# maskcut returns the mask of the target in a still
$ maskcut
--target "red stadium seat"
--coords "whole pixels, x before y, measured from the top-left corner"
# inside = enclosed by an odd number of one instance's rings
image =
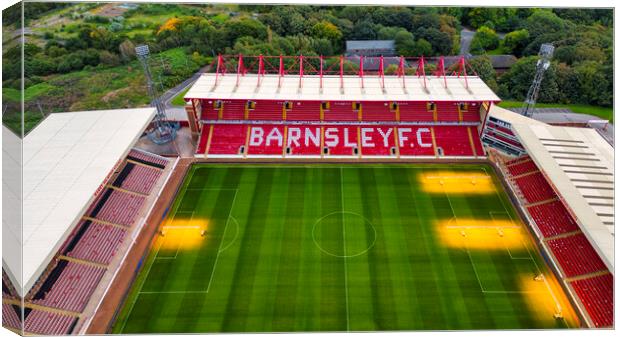
[[[606,327],[612,327],[614,318],[613,279],[613,274],[608,273],[603,275],[570,282],[573,288],[586,309],[595,326],[599,328]]]
[[[578,226],[559,199],[558,200],[547,203],[528,207],[527,209],[530,214],[543,235],[545,237],[549,237],[573,231],[579,230]]]
[[[395,135],[393,127],[383,126],[372,127],[368,126],[360,126],[360,142],[362,155],[367,156],[387,156],[396,154],[395,143]]]
[[[67,253],[67,256],[99,263],[104,264],[109,264],[115,255],[117,249],[125,238],[126,230],[121,228],[95,222],[91,222],[86,231],[72,250]],[[80,226],[84,225],[83,221]]]
[[[77,318],[75,317],[52,312],[33,309],[27,316],[24,323],[24,330],[30,333],[33,333],[45,335],[64,335],[68,334]]]
[[[104,274],[105,269],[79,263],[69,262],[62,271],[49,290],[44,294],[42,298],[34,299],[33,303],[74,312],[81,312],[86,305],[92,293]]]
[[[533,161],[529,160],[529,161],[518,162],[518,163],[508,166],[508,169],[511,175],[516,176],[535,171],[538,171],[538,167],[536,165]]]
[[[358,148],[358,128],[355,126],[328,125],[324,127],[324,147],[328,149],[328,155],[351,156],[355,154],[355,149]]]
[[[380,101],[378,102],[366,102],[362,103],[362,111],[363,121],[396,121],[396,116],[395,111],[390,110],[390,102],[384,102]]]
[[[324,110],[323,115],[323,121],[358,121],[358,111],[354,110],[353,111],[352,102],[331,102],[328,110]]]
[[[399,142],[399,154],[402,156],[435,156],[435,151],[432,142],[432,137],[431,128],[427,126],[422,126],[418,127],[412,126],[398,126],[397,131]]]
[[[399,107],[400,121],[411,122],[430,122],[434,121],[433,112],[427,110],[426,102],[400,102]]]
[[[254,124],[249,125],[241,124],[214,124],[208,151],[208,155],[239,155],[247,140],[248,146],[245,153],[252,155],[300,156],[305,155],[316,156],[320,155],[343,156],[435,156],[432,132],[435,132],[437,146],[441,148],[444,156],[457,156],[470,157],[474,155],[483,156],[484,151],[475,127],[467,126],[446,126],[382,125],[372,124],[350,125],[335,124],[321,125],[296,123],[287,125],[277,124]],[[209,125],[204,125],[202,138],[208,138]]]
[[[138,216],[141,208],[145,200],[144,196],[137,195],[118,190],[106,189],[97,200],[101,201],[106,197],[105,202],[95,214],[91,209],[88,214],[94,218],[104,221],[127,226],[131,226]],[[96,205],[100,202],[96,202],[92,205]]]
[[[437,102],[437,121],[442,122],[458,122],[459,120],[458,103],[452,102]]]
[[[436,142],[437,147],[441,148],[444,156],[472,156],[474,155],[468,131],[466,127],[454,126],[442,126],[440,127],[434,127]],[[472,139],[476,136],[474,135],[472,135]]]
[[[21,330],[22,326],[20,317],[17,313],[13,305],[6,303],[2,303],[2,322],[3,326],[6,326],[15,329]],[[20,312],[22,310],[18,307],[17,307]]]
[[[286,120],[295,121],[320,121],[320,102],[316,101],[298,101],[296,102],[292,102],[292,109],[287,111],[286,116]]]
[[[566,277],[570,277],[606,270],[605,265],[583,233],[579,234],[547,241],[549,247],[558,261]]]
[[[223,101],[223,108],[222,119],[227,120],[241,120],[245,119],[245,109],[246,101],[240,101],[237,100],[233,101]]]
[[[211,155],[235,155],[240,154],[240,149],[245,146],[247,135],[247,125],[237,124],[229,124],[225,125],[219,124],[215,124],[213,127],[213,132],[211,136],[211,141],[209,145],[208,154]],[[209,129],[209,125],[205,125],[202,130]]]
[[[249,136],[247,153],[250,155],[282,155],[284,150],[285,136],[285,126],[280,125],[261,124],[263,125],[249,125]]]
[[[525,198],[528,203],[534,203],[546,200],[555,198],[557,196],[553,190],[549,185],[543,174],[538,171],[538,172],[514,179]]]
[[[287,155],[321,155],[321,126],[305,126],[291,125],[287,127],[287,147],[289,151]]]
[[[259,100],[254,102],[254,108],[249,110],[248,111],[248,119],[253,120],[273,120],[275,121],[283,119],[283,106],[284,102],[280,101],[275,101]]]

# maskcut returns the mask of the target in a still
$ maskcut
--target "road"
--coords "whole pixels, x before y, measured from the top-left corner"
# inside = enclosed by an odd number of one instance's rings
[[[160,99],[164,104],[167,114],[168,118],[175,120],[186,120],[185,109],[182,107],[172,105],[171,101],[180,93],[190,86],[199,78],[201,74],[208,70],[209,66],[205,66],[199,70],[190,77],[178,85],[168,90],[161,95]]]
[[[460,33],[460,50],[459,55],[471,56],[470,51],[471,43],[473,38],[475,34],[475,31],[470,30],[466,28],[463,28]],[[503,40],[506,34],[507,33],[500,33],[498,32],[497,34],[500,40]]]
[[[460,50],[459,54],[468,56],[470,55],[469,50],[470,50],[471,42],[475,33],[475,32],[470,30],[466,28],[463,28],[460,33]]]

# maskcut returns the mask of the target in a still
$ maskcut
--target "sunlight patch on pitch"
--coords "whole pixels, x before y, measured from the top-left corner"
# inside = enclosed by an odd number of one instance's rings
[[[559,320],[563,320],[570,326],[578,326],[579,318],[574,310],[556,278],[550,275],[533,275],[520,275],[519,280],[521,290],[527,305],[537,315],[532,315],[540,322],[547,323]]]
[[[160,250],[165,251],[190,250],[198,247],[203,244],[208,226],[208,221],[203,219],[181,219],[177,220],[170,220],[167,225],[161,227],[159,234],[162,241]]]
[[[496,188],[491,177],[483,172],[471,173],[447,171],[436,171],[434,172],[420,173],[418,179],[424,192],[431,193],[464,194],[490,194],[496,192]]]
[[[488,220],[466,219],[454,219],[442,220],[438,221],[436,227],[440,240],[446,247],[455,248],[461,248],[473,250],[507,250],[516,251],[525,249],[524,243],[526,239],[520,224],[510,220]]]

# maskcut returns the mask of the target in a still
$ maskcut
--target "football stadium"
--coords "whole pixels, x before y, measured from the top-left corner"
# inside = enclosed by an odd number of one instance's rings
[[[463,57],[449,69],[439,57],[428,70],[430,60],[400,57],[396,71],[387,73],[383,57],[360,59],[354,69],[346,57],[218,56],[209,72],[202,73],[185,96],[187,118],[180,127],[188,132],[191,155],[163,153],[147,138],[148,131],[156,127],[156,108],[73,112],[52,114],[24,137],[22,158],[3,151],[5,167],[16,172],[23,165],[24,185],[4,180],[5,206],[24,204],[23,227],[5,228],[3,246],[9,249],[23,241],[23,256],[3,256],[3,326],[20,334],[191,333],[518,329],[613,328],[614,219],[613,196],[613,148],[595,129],[579,125],[550,125],[499,107],[500,98],[470,69]],[[18,147],[18,137],[3,127],[4,149]],[[379,64],[373,71],[363,69],[369,62]]]

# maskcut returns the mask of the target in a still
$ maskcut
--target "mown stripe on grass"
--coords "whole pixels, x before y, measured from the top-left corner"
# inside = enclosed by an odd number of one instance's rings
[[[259,257],[257,253],[260,249],[262,242],[262,235],[268,222],[269,204],[270,198],[266,197],[272,192],[274,169],[259,168],[257,187],[254,192],[250,209],[247,219],[244,219],[247,223],[241,242],[241,251],[236,264],[236,269],[231,288],[234,289],[229,298],[224,319],[222,323],[222,331],[227,332],[241,332],[246,330],[246,321],[249,311],[248,300],[251,296],[254,285],[254,278]]]
[[[368,267],[370,271],[371,295],[375,317],[375,321],[376,325],[379,330],[394,330],[398,329],[398,319],[396,303],[392,287],[390,266],[386,246],[384,231],[384,225],[382,221],[384,218],[380,208],[380,202],[377,181],[375,174],[377,170],[382,174],[386,173],[384,169],[361,169],[361,183],[363,210],[363,215],[372,222],[377,232],[375,245],[369,252]],[[367,230],[367,243],[370,247],[372,243],[371,239],[374,233],[369,227]]]
[[[321,264],[320,329],[324,331],[347,331],[347,318],[345,274],[344,262],[342,258],[326,254],[320,254]],[[341,177],[339,168],[324,168],[321,173],[323,190],[321,196],[321,205],[322,213],[326,215],[342,211],[342,204]],[[337,255],[343,255],[343,230],[341,216],[328,216],[322,220],[317,231],[320,235],[322,247]]]
[[[299,264],[302,246],[302,240],[304,232],[304,208],[305,196],[304,189],[306,185],[306,175],[308,170],[304,168],[294,170],[289,182],[288,193],[286,196],[286,210],[284,218],[284,233],[282,237],[279,262],[280,265],[277,276],[277,281],[272,285],[276,290],[275,297],[275,301],[270,330],[275,332],[284,331],[295,331],[295,321],[297,312],[296,307],[298,299]]]
[[[381,201],[382,214],[389,217],[383,220],[382,232],[385,238],[388,261],[390,271],[389,278],[393,285],[393,296],[397,309],[398,329],[414,330],[422,328],[422,322],[425,318],[425,310],[418,301],[417,291],[421,292],[425,290],[415,288],[415,274],[422,272],[411,264],[407,239],[404,226],[419,226],[417,219],[407,215],[403,210],[413,206],[407,202],[406,196],[410,194],[410,187],[406,175],[411,171],[404,169],[398,169],[389,171],[389,173],[377,179],[379,186],[383,186],[385,190],[380,196]]]
[[[452,266],[450,269],[454,271],[455,275],[453,282],[442,285],[446,290],[448,296],[457,296],[450,293],[460,294],[461,300],[456,302],[452,307],[447,307],[451,312],[447,315],[450,319],[449,325],[454,329],[461,328],[465,328],[472,325],[476,326],[476,322],[483,325],[489,323],[488,328],[494,328],[493,322],[489,319],[492,315],[491,309],[487,304],[478,282],[477,276],[469,260],[469,256],[466,250],[461,250],[457,252],[456,249],[441,246],[437,233],[437,228],[432,228],[435,239],[435,252],[443,252],[440,257]],[[458,220],[463,219],[470,218],[471,211],[463,206],[458,206],[459,198],[456,194],[451,193],[430,197],[431,202],[427,207],[435,211],[436,215],[431,215],[431,218],[436,219],[440,222],[447,220],[453,219],[454,225],[458,225]],[[441,215],[437,214],[439,209]],[[467,286],[460,286],[465,283]]]
[[[230,296],[235,291],[232,280],[235,274],[237,262],[241,252],[241,240],[245,231],[246,223],[252,202],[258,176],[258,170],[250,167],[245,167],[242,174],[239,182],[238,189],[231,215],[236,221],[230,223],[225,235],[224,247],[220,253],[217,266],[217,274],[209,289],[209,293],[203,300],[205,304],[198,315],[200,319],[196,320],[195,331],[211,332],[222,331],[222,324]]]
[[[304,225],[301,242],[302,249],[300,259],[297,265],[299,271],[298,278],[296,313],[294,331],[320,331],[320,323],[321,279],[321,257],[322,253],[315,243],[312,232],[317,220],[322,216],[321,201],[323,186],[322,188],[321,170],[313,169],[307,171],[307,179],[304,189],[303,221]]]
[[[241,178],[243,168],[237,167],[232,167],[225,171],[225,175],[221,182],[220,191],[205,190],[206,193],[218,194],[217,201],[213,204],[200,204],[198,209],[211,211],[211,215],[206,219],[210,222],[207,230],[206,241],[196,253],[192,262],[188,278],[177,278],[185,281],[185,289],[207,290],[210,283],[218,281],[217,274],[217,267],[216,262],[219,257],[219,250],[229,224],[229,216],[235,200],[237,192],[233,189],[237,187]],[[200,312],[205,303],[203,299],[207,294],[186,293],[183,298],[175,326],[169,327],[172,329],[182,327],[184,332],[193,332],[200,319]]]
[[[423,193],[417,188],[418,183],[417,176],[405,175],[409,180],[408,184],[411,188],[411,195],[409,212],[411,217],[417,217],[417,233],[414,233],[412,226],[406,226],[405,231],[408,235],[410,252],[416,259],[411,263],[421,272],[416,277],[415,287],[424,291],[418,292],[419,301],[426,318],[423,322],[423,329],[449,329],[453,327],[454,308],[451,298],[447,298],[445,292],[450,289],[440,271],[442,263],[450,263],[439,259],[436,255],[436,250],[442,248],[437,246],[433,231],[434,219],[445,217],[449,218],[452,214],[446,212],[446,208],[441,209],[436,214],[432,201],[433,197]],[[416,238],[417,234],[417,241],[410,238]]]
[[[498,241],[490,243],[489,249],[470,251],[472,267],[480,281],[480,287],[485,291],[484,295],[484,299],[493,313],[495,328],[515,328],[519,326],[517,310],[522,311],[528,308],[514,308],[511,299],[522,295],[512,292],[519,291],[516,284],[504,284],[503,279],[507,277],[513,278],[518,277],[517,271],[512,268],[512,261],[505,248]],[[481,198],[486,202],[479,202],[473,203],[467,198],[463,196],[451,196],[451,201],[454,208],[458,210],[460,218],[473,218],[490,219],[489,209],[487,205],[493,204],[497,205],[497,201],[496,195],[492,195]],[[494,257],[501,258],[501,271],[503,275],[498,273],[499,271],[493,261]]]
[[[346,259],[347,272],[348,298],[349,327],[350,331],[376,331],[376,325],[373,304],[369,299],[369,295],[372,291],[372,282],[369,267],[369,256],[367,252],[376,249],[373,245],[375,234],[370,224],[366,223],[363,212],[364,206],[362,200],[363,196],[362,185],[360,174],[367,168],[345,168],[341,168],[344,206],[342,217],[346,235],[347,255],[352,256]]]
[[[263,197],[270,198],[269,205],[270,225],[266,227],[262,234],[260,250],[256,254],[260,255],[257,264],[252,295],[249,299],[249,316],[246,322],[246,331],[270,331],[273,318],[274,303],[277,292],[277,278],[280,266],[281,245],[285,223],[286,208],[288,203],[287,196],[289,189],[289,181],[291,176],[297,169],[284,169],[276,168],[273,179],[274,183],[270,194]]]

